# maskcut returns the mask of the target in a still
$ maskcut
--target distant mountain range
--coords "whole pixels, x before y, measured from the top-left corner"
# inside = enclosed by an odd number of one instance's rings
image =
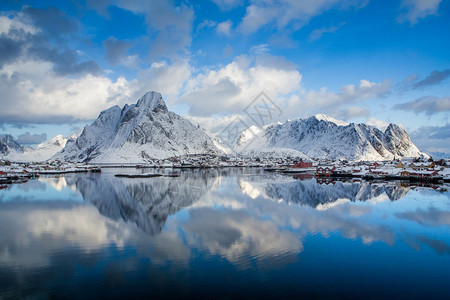
[[[323,159],[369,160],[390,160],[403,157],[418,157],[424,154],[414,145],[405,129],[395,124],[390,124],[384,132],[375,127],[364,124],[347,123],[322,114],[318,114],[309,118],[292,120],[284,123],[272,124],[261,129],[252,127],[242,133],[234,149],[239,153],[251,155],[256,155],[260,154],[274,156],[284,152],[303,157]]]
[[[39,144],[35,149],[33,149],[27,146],[21,146],[11,135],[7,134],[0,137],[0,154],[5,158],[15,161],[44,161],[49,159],[58,152],[62,150],[67,144],[75,141],[76,135],[66,138],[61,135],[56,136],[50,140],[44,143]]]
[[[47,142],[37,146],[35,150],[19,145],[11,135],[0,136],[0,153],[5,158],[18,161],[43,161],[51,158],[74,162],[117,163],[139,163],[154,159],[159,159],[187,154],[211,153],[220,155],[227,151],[220,143],[219,139],[204,129],[194,125],[183,117],[169,111],[160,93],[148,92],[134,104],[122,107],[114,106],[101,112],[97,119],[90,125],[86,126],[80,135],[67,138],[58,136]],[[389,160],[397,158],[427,156],[414,145],[405,129],[398,125],[390,124],[384,132],[374,127],[364,124],[347,123],[322,114],[318,114],[309,118],[292,120],[269,125],[262,128],[252,127],[242,132],[233,149],[227,149],[243,156],[276,157],[293,156],[305,159],[342,159],[359,161],[364,160]]]

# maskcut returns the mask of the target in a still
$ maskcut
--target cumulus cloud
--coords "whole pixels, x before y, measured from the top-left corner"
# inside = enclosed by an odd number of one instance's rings
[[[246,9],[246,13],[240,25],[242,32],[249,34],[257,31],[264,26],[273,23],[280,29],[290,26],[298,28],[304,25],[313,17],[331,9],[348,9],[352,7],[359,8],[364,6],[369,2],[365,0],[348,0],[344,1],[330,0],[317,0],[297,1],[281,0],[283,1],[268,0],[266,1],[251,1],[251,3]]]
[[[199,116],[209,116],[215,114],[226,113],[230,114],[237,113],[241,113],[246,106],[251,103],[256,96],[262,91],[265,90],[269,92],[270,96],[275,98],[278,96],[298,91],[300,82],[302,77],[300,73],[288,66],[281,60],[275,60],[255,59],[255,57],[245,56],[240,56],[224,67],[217,69],[209,69],[197,74],[187,81],[182,100],[189,104],[190,108],[189,114]]]
[[[25,145],[30,144],[38,144],[43,142],[47,139],[47,135],[46,133],[38,134],[31,134],[28,132],[25,133],[18,136],[17,142],[22,145],[25,144]]]
[[[248,119],[244,109],[250,104],[261,91],[265,91],[271,99],[283,112],[269,122],[284,121],[289,118],[296,118],[306,116],[316,113],[326,113],[342,119],[349,119],[359,117],[368,117],[369,113],[367,109],[352,105],[366,100],[386,97],[391,92],[391,85],[389,80],[379,83],[366,80],[361,80],[358,85],[345,85],[336,92],[330,91],[325,87],[318,90],[304,90],[301,85],[302,76],[297,70],[295,65],[281,57],[264,54],[260,55],[237,56],[234,61],[218,69],[206,69],[199,73],[194,72],[181,89],[180,101],[189,105],[188,117],[195,123],[199,124],[215,133],[219,133],[234,120],[241,119],[248,125],[253,125],[252,120]],[[258,49],[266,49],[267,45],[262,45]]]
[[[22,12],[16,13],[12,18],[0,16],[0,38],[12,43],[0,43],[0,54],[0,92],[3,96],[0,100],[1,107],[0,118],[2,122],[17,125],[29,123],[63,123],[95,119],[100,111],[115,105],[133,102],[149,90],[156,90],[169,97],[177,95],[184,83],[191,75],[191,67],[187,60],[174,58],[170,61],[156,61],[148,68],[140,70],[136,79],[129,81],[123,77],[112,79],[105,77],[96,63],[92,61],[78,62],[79,51],[69,49],[63,41],[60,48],[52,47],[51,40],[55,37],[64,39],[64,34],[71,33],[73,29],[70,22],[57,31],[46,33],[46,28],[52,24],[56,26],[66,17],[51,8],[50,13],[57,16],[53,18],[40,10],[27,13],[38,16],[35,24],[32,17],[29,21]],[[106,55],[111,63],[129,64],[133,62],[133,57],[124,55],[130,44],[111,37],[105,41]],[[46,15],[53,23],[44,22]],[[37,27],[39,23],[43,28]]]
[[[419,20],[424,18],[430,15],[435,15],[437,12],[440,4],[443,0],[402,0],[401,9],[403,13],[399,15],[398,20],[400,22],[408,22],[412,24],[416,24]]]
[[[46,61],[52,63],[54,73],[61,76],[70,75],[99,74],[102,70],[94,60],[79,61],[79,53],[67,46],[67,39],[75,39],[73,32],[77,28],[76,23],[62,12],[54,8],[42,9],[35,9],[27,7],[23,11],[13,13],[12,17],[0,16],[0,24],[2,28],[0,31],[0,67],[7,63],[13,63],[20,60],[32,58],[38,60]]]
[[[128,81],[121,76],[115,81],[102,76],[88,74],[78,78],[55,76],[52,63],[33,60],[27,60],[5,66],[0,72],[0,92],[3,96],[0,100],[1,109],[0,117],[4,122],[15,123],[60,123],[73,122],[79,120],[89,120],[95,118],[101,110],[105,109],[115,104],[124,104],[137,88],[136,81]]]
[[[231,30],[232,22],[229,20],[222,22],[217,25],[216,31],[221,34],[228,36],[232,35],[231,34]]]
[[[367,99],[380,98],[386,97],[391,92],[391,84],[389,80],[387,80],[381,83],[372,82],[367,80],[360,80],[359,85],[354,85],[352,84],[341,87],[338,92],[331,92],[325,87],[318,90],[304,91],[297,96],[296,95],[287,100],[287,105],[289,106],[288,111],[295,113],[305,112],[308,111],[312,113],[325,113],[333,115],[339,109],[344,109],[342,113],[346,114],[350,117],[352,114],[361,115],[361,114],[365,115],[364,110],[346,107],[352,103],[361,102]]]
[[[417,113],[424,113],[428,115],[437,114],[435,113],[450,111],[450,97],[440,98],[432,96],[428,96],[426,97],[422,97],[418,99],[411,101],[399,104],[394,105],[394,109],[407,111],[411,111]]]
[[[241,118],[241,114],[235,114],[219,116],[193,116],[188,114],[184,116],[194,124],[200,124],[201,128],[206,128],[212,132],[217,134],[221,132],[230,124],[237,119]]]
[[[186,82],[191,76],[192,68],[187,59],[177,59],[172,62],[170,62],[163,60],[152,63],[149,68],[141,70],[138,75],[138,79],[140,90],[137,92],[142,94],[149,90],[153,90],[161,92],[163,95],[175,98],[180,93]]]

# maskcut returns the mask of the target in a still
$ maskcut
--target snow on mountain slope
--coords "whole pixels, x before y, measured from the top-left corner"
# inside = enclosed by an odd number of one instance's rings
[[[135,104],[122,107],[114,106],[100,113],[99,117],[90,125],[86,126],[80,136],[75,142],[68,145],[60,152],[52,158],[69,161],[88,162],[144,162],[151,159],[157,159],[193,153],[221,153],[212,140],[204,130],[195,126],[187,120],[168,110],[160,94],[156,92],[148,92]]]
[[[338,126],[345,126],[349,125],[349,123],[339,120],[336,119],[331,117],[324,114],[316,114],[314,117],[318,120],[322,120],[324,121],[333,123],[337,125]]]
[[[49,159],[58,152],[62,150],[65,146],[68,139],[64,138],[62,135],[58,135],[53,138],[47,142],[39,144],[35,149],[28,150],[24,151],[23,155],[19,159],[19,161],[45,161]]]
[[[36,149],[26,146],[22,146],[17,143],[12,136],[8,135],[0,139],[0,150],[4,158],[14,161],[21,162],[42,161],[46,161],[58,152],[62,150],[65,146],[68,139],[64,138],[62,135],[58,135],[47,142],[39,144]]]
[[[16,142],[12,135],[7,134],[3,134],[5,135],[0,135],[0,153],[3,157],[16,156],[22,154],[24,151],[22,146]]]
[[[235,147],[235,151],[244,154],[256,155],[261,152],[277,154],[289,151],[294,151],[306,157],[324,159],[343,159],[355,161],[368,160],[388,160],[401,157],[418,157],[423,155],[412,142],[407,132],[400,126],[391,123],[384,133],[377,128],[363,124],[349,124],[321,114],[305,119],[299,119],[266,126],[263,131],[250,139],[248,130],[242,134]]]

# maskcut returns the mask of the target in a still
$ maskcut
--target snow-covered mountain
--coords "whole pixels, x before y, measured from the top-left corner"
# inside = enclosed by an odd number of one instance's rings
[[[58,152],[62,150],[68,142],[75,142],[76,136],[75,134],[70,137],[66,138],[61,135],[58,135],[46,142],[40,144],[34,149],[30,147],[26,146],[22,146],[15,140],[13,136],[9,135],[4,135],[0,137],[0,152],[4,159],[8,159],[14,161],[22,162],[41,161],[45,161],[49,159]]]
[[[0,154],[3,156],[15,155],[23,153],[24,151],[23,147],[19,144],[16,141],[12,136],[8,134],[3,134],[5,135],[0,135]]]
[[[368,160],[388,160],[403,157],[418,157],[423,155],[413,143],[405,129],[395,124],[390,124],[384,132],[374,127],[364,124],[347,123],[322,114],[305,119],[300,119],[269,125],[259,131],[254,128],[250,128],[242,133],[235,147],[235,151],[242,154],[254,155],[259,153],[277,155],[284,152],[301,157],[305,156],[310,158],[329,159],[343,159],[355,161]]]
[[[45,161],[49,159],[58,152],[62,150],[65,146],[68,140],[68,139],[61,135],[58,135],[46,142],[40,144],[34,149],[28,148],[30,149],[24,149],[24,153],[17,159],[20,161]]]
[[[212,140],[204,130],[194,125],[187,120],[168,110],[160,94],[156,92],[147,92],[136,104],[126,105],[122,108],[116,105],[100,113],[99,117],[90,125],[86,126],[77,140],[69,144],[61,151],[52,158],[77,162],[143,162],[155,158],[162,158],[193,153],[221,153]]]

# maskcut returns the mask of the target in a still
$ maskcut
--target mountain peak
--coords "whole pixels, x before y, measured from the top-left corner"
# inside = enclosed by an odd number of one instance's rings
[[[144,96],[139,99],[135,107],[146,108],[148,107],[151,111],[159,112],[157,111],[168,111],[167,107],[160,93],[153,91],[148,91]]]
[[[169,111],[159,92],[148,92],[139,99],[136,104],[126,105],[121,109],[117,107],[113,107],[105,111],[91,124],[86,126],[81,134],[74,143],[70,142],[52,158],[69,161],[118,162],[145,162],[155,159],[160,159],[187,154],[200,153],[220,153],[219,149],[214,145],[214,141],[200,128],[174,113]]]
[[[363,123],[359,124],[348,124],[323,114],[319,114],[309,118],[296,120],[275,126],[269,126],[254,138],[241,138],[236,149],[254,155],[261,153],[270,153],[274,156],[285,156],[287,152],[291,156],[304,156],[316,159],[343,159],[355,161],[368,160],[388,160],[397,157],[418,157],[423,154],[412,142],[407,132],[400,125],[391,124],[384,133],[377,129]]]
[[[346,122],[341,120],[338,120],[334,118],[324,114],[317,114],[313,116],[317,119],[317,120],[322,121],[330,122],[335,124],[338,126],[346,126],[350,124]]]

